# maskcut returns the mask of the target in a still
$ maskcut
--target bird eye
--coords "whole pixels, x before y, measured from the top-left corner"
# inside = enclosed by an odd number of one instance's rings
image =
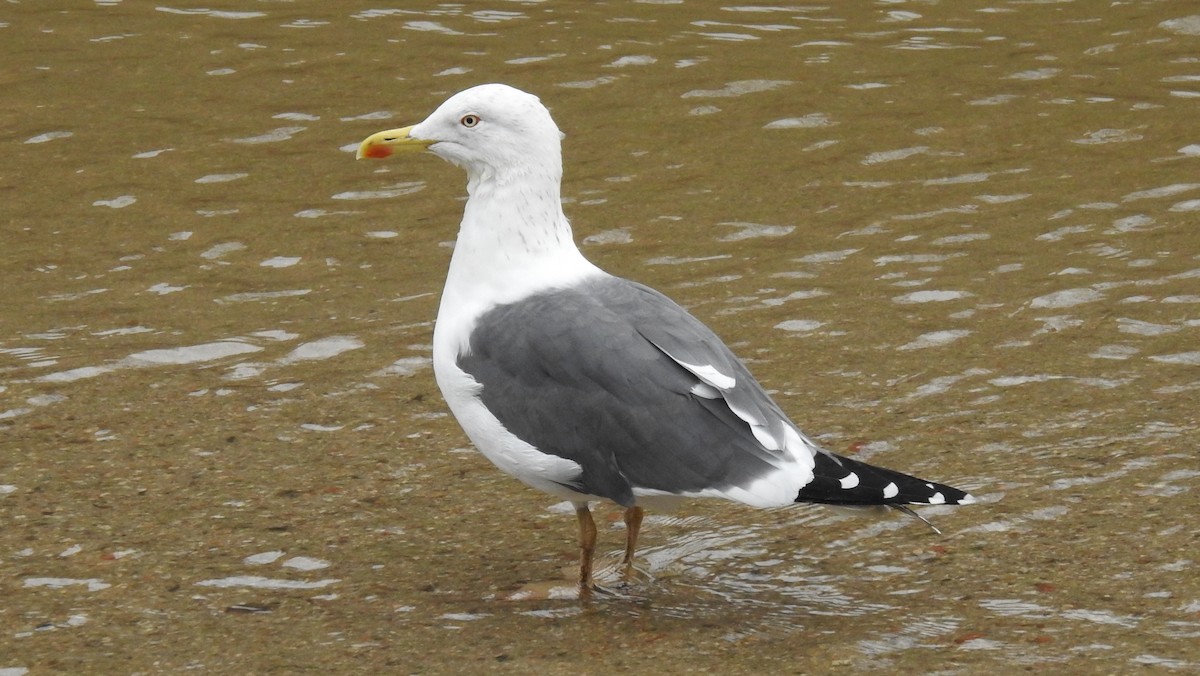
[[[471,128],[476,126],[480,121],[479,116],[472,114],[468,114],[463,116],[460,120],[460,124],[465,127]]]

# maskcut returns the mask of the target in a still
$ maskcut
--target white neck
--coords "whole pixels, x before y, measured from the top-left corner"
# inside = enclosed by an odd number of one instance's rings
[[[527,265],[543,258],[554,257],[577,251],[573,241],[571,229],[562,209],[558,182],[545,177],[525,175],[502,181],[492,177],[473,177],[468,185],[469,198],[466,204],[454,254],[455,261],[476,258],[498,264]]]
[[[435,332],[435,354],[439,349],[452,350],[456,354],[464,345],[469,327],[480,314],[495,305],[514,302],[539,291],[567,287],[589,276],[604,273],[584,258],[575,245],[570,226],[562,210],[557,173],[545,174],[511,174],[498,181],[494,175],[471,175],[468,187],[469,197],[451,261]]]

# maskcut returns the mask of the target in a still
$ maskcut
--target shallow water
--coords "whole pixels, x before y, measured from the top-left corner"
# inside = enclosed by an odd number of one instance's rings
[[[112,2],[10,4],[0,23],[3,141],[0,345],[0,673],[310,670],[440,672],[480,667],[562,673],[604,668],[734,672],[921,671],[989,674],[1024,667],[1114,672],[1200,670],[1200,590],[1196,525],[1200,304],[1200,10],[1175,2],[887,2],[823,6],[509,2],[492,5],[228,2],[205,9]],[[429,369],[432,321],[464,190],[460,172],[431,158],[356,164],[350,151],[370,132],[420,120],[450,93],[484,81],[505,81],[540,94],[567,134],[565,196],[584,252],[608,269],[666,290],[722,334],[805,430],[833,449],[972,490],[983,505],[922,510],[945,535],[904,517],[854,518],[815,508],[762,512],[707,502],[646,519],[641,564],[648,576],[618,597],[594,603],[506,599],[523,586],[545,588],[574,558],[574,518],[488,466],[447,416]],[[623,540],[619,513],[600,510],[609,564]]]

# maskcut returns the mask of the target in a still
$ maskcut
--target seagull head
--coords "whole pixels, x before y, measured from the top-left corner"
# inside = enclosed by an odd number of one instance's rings
[[[382,131],[371,135],[361,143],[357,153],[358,158],[383,158],[399,152],[427,150],[466,170],[473,183],[481,179],[503,180],[510,176],[549,172],[553,181],[561,178],[561,133],[546,108],[536,96],[504,84],[484,84],[459,92],[447,100],[422,122],[412,126]]]

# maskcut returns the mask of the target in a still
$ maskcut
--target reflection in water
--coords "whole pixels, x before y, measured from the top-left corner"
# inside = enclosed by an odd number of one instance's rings
[[[0,633],[0,669],[139,671],[213,668],[443,671],[466,662],[578,673],[581,664],[671,672],[701,664],[718,671],[922,670],[972,674],[1062,664],[1073,670],[1200,669],[1194,505],[1200,258],[1196,243],[1200,19],[1175,3],[843,3],[817,7],[635,2],[597,9],[584,3],[405,4],[404,8],[233,2],[216,10],[106,2],[59,10],[18,3],[1,22],[8,152],[0,154],[5,295],[0,328],[0,558],[13,574]],[[534,496],[494,474],[469,451],[431,385],[429,335],[462,190],[457,174],[436,166],[361,167],[347,154],[379,121],[416,122],[449,93],[484,81],[506,81],[540,94],[566,130],[566,196],[578,239],[601,265],[668,291],[723,334],[803,427],[833,449],[938,475],[985,498],[975,510],[925,512],[947,535],[937,538],[911,519],[850,518],[817,509],[759,513],[697,505],[649,524],[641,579],[615,598],[587,608],[549,593],[572,540]],[[501,524],[522,539],[495,542]]]

